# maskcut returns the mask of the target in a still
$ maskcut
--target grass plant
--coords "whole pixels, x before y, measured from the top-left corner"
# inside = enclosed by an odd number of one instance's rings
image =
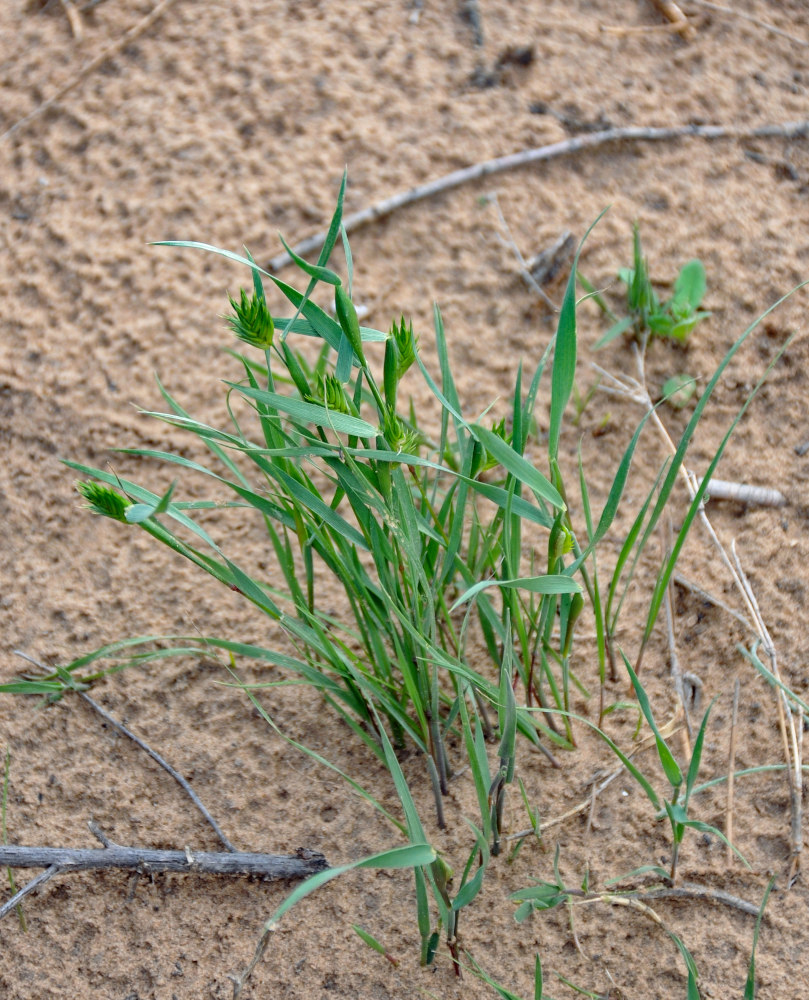
[[[145,414],[191,437],[207,451],[207,460],[155,449],[125,449],[127,456],[166,464],[177,479],[160,492],[108,471],[68,461],[83,478],[76,486],[91,511],[147,534],[242,596],[276,626],[277,648],[257,646],[222,637],[143,636],[117,641],[46,673],[0,686],[0,691],[58,699],[72,689],[85,689],[111,671],[172,656],[222,656],[234,679],[271,727],[278,728],[260,703],[261,689],[279,681],[246,684],[238,678],[238,660],[257,660],[314,689],[389,772],[401,805],[401,819],[382,807],[355,779],[342,775],[404,835],[408,844],[319,875],[295,890],[267,922],[254,961],[260,958],[272,927],[297,900],[343,871],[362,866],[412,867],[421,962],[431,964],[442,936],[457,974],[466,960],[459,942],[459,920],[481,891],[487,869],[502,852],[504,803],[526,741],[554,758],[575,748],[577,725],[597,727],[614,757],[640,784],[655,810],[668,817],[673,847],[671,869],[655,873],[673,882],[683,835],[688,827],[723,835],[689,814],[710,709],[705,713],[687,768],[680,767],[657,725],[639,673],[676,562],[716,466],[755,389],[723,437],[650,591],[648,614],[634,665],[616,640],[628,586],[671,497],[690,441],[721,374],[757,324],[743,332],[707,383],[681,436],[638,506],[613,565],[605,573],[602,542],[610,535],[645,425],[657,415],[649,399],[615,470],[601,512],[594,511],[584,460],[572,471],[560,445],[569,402],[574,401],[575,423],[589,400],[576,397],[577,341],[576,261],[564,295],[555,336],[531,373],[518,367],[506,419],[466,414],[454,379],[441,312],[433,310],[438,375],[427,370],[411,323],[398,317],[386,331],[361,326],[352,298],[353,260],[342,220],[344,177],[327,238],[315,264],[289,251],[303,279],[302,290],[259,267],[251,256],[183,240],[161,244],[215,253],[244,266],[252,281],[230,300],[229,327],[239,342],[237,373],[225,381],[225,414],[221,426],[198,421],[159,383],[165,409]],[[651,334],[683,340],[707,314],[698,310],[705,290],[704,269],[694,260],[682,270],[669,300],[661,305],[651,286],[636,227],[633,268],[626,272],[629,316],[613,325],[601,345],[633,328],[645,351]],[[431,790],[438,827],[446,825],[442,801],[452,774],[468,767],[478,803],[466,861],[456,874],[433,847],[396,754],[414,748],[424,761],[423,784]],[[669,794],[660,796],[651,780],[604,731],[608,667],[614,679],[625,668],[642,717],[652,732]],[[244,565],[228,553],[226,517],[249,517],[262,525],[276,560],[272,572]],[[577,629],[584,617],[594,622],[596,676],[600,691],[598,725],[571,712],[572,691],[588,696],[593,677],[581,676],[574,659]],[[515,894],[519,918],[569,902],[578,895],[565,887],[556,867],[556,878]],[[404,379],[419,375],[436,401],[438,417],[425,425],[404,395]],[[537,442],[535,410],[542,380],[549,382],[548,440]],[[214,488],[211,499],[181,499],[186,476],[202,477]],[[326,579],[344,595],[347,617],[336,617],[322,597]],[[689,1000],[698,996],[696,967],[682,940],[674,938],[687,966]],[[545,472],[527,457],[529,443],[545,450]],[[539,816],[519,784],[533,832],[539,835]],[[584,886],[582,898],[620,903],[621,893],[593,894]],[[214,509],[224,522],[206,529],[197,515]],[[503,996],[513,996],[471,960],[471,967]],[[355,928],[367,945],[387,954],[371,932]],[[329,264],[339,242],[344,253],[341,274]],[[542,967],[537,956],[534,998],[542,998]],[[288,314],[278,314],[270,303],[279,296],[288,303]],[[576,491],[581,500],[579,518],[568,500]]]
[[[612,321],[612,325],[596,344],[596,348],[603,348],[625,333],[630,332],[639,342],[650,336],[669,338],[684,343],[699,323],[711,314],[699,308],[707,290],[705,268],[700,260],[692,259],[683,266],[674,284],[673,294],[662,303],[651,280],[647,261],[643,254],[638,223],[633,228],[633,267],[619,270],[618,277],[626,287],[626,316],[619,318],[611,312],[601,296],[596,296],[596,301]]]

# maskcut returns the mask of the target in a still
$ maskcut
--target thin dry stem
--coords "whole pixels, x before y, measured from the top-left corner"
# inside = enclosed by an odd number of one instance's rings
[[[152,11],[115,41],[106,46],[100,53],[83,66],[79,72],[52,96],[0,134],[0,143],[42,116],[46,112],[57,104],[86,78],[101,66],[105,61],[113,56],[145,32],[161,17],[162,17],[177,0],[161,0]]]
[[[800,871],[800,857],[802,849],[802,792],[799,742],[795,725],[795,719],[783,688],[777,688],[776,702],[789,784],[791,817],[790,830],[791,845],[789,875],[791,885]],[[698,513],[702,523],[741,596],[763,649],[770,661],[773,675],[781,683],[775,648],[761,613],[754,593],[736,552],[735,541],[731,542],[732,562],[715,532],[704,510],[704,505],[700,504]],[[652,404],[646,385],[643,349],[633,344],[639,376],[633,391],[626,392],[634,399],[642,402],[667,445],[672,455],[676,454],[676,447]],[[696,497],[698,486],[697,478],[681,464],[678,470],[686,485],[691,501]],[[618,386],[623,385],[618,379],[612,379]]]
[[[707,601],[714,606],[719,608],[734,618],[752,634],[757,635],[756,630],[749,620],[737,611],[692,581],[680,574],[675,573],[672,577],[673,582]]]
[[[558,307],[534,278],[528,265],[514,239],[509,226],[500,207],[498,198],[496,193],[491,193],[486,196],[488,201],[494,208],[505,235],[498,234],[498,237],[505,246],[511,249],[519,266],[521,276],[532,289],[554,312],[558,312]]]
[[[602,792],[618,777],[624,772],[626,768],[622,765],[612,772],[596,788],[594,780],[594,789],[588,797],[576,806],[562,814],[541,824],[538,832],[543,833],[547,830],[584,811],[592,808],[595,798]],[[677,731],[679,716],[679,710],[670,720],[659,728],[664,738],[668,738]],[[628,759],[632,759],[639,754],[655,745],[655,737],[649,737],[627,754]],[[535,833],[534,827],[502,837],[506,841],[522,839]]]
[[[731,724],[728,770],[725,835],[728,842],[726,850],[728,865],[733,861],[734,853],[730,845],[733,841],[734,789],[736,746],[737,725],[740,687],[740,682],[737,676],[734,685]]]
[[[800,858],[802,850],[802,779],[799,743],[796,731],[795,718],[783,687],[777,687],[775,692],[779,723],[784,749],[784,757],[787,767],[791,814],[790,831],[791,849],[788,884],[792,886],[800,871]],[[774,645],[760,611],[759,606],[751,585],[738,556],[734,539],[730,546],[738,579],[752,609],[762,646],[770,661],[772,675],[783,685]]]
[[[83,34],[83,28],[81,18],[79,12],[70,0],[59,0],[69,23],[72,35],[77,41],[81,41]]]

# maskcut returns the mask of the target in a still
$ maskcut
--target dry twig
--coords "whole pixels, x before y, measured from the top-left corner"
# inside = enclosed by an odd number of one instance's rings
[[[753,625],[744,616],[709,592],[700,587],[695,583],[682,575],[675,573],[672,577],[673,582],[679,586],[695,594],[715,607],[719,608],[737,620],[743,627],[754,635],[757,634]]]
[[[71,0],[60,0],[61,5],[64,10],[70,26],[73,37],[79,42],[83,36],[83,30],[81,18],[79,12],[73,4]]]
[[[687,41],[693,40],[696,36],[696,32],[693,26],[678,5],[672,0],[651,0],[652,5],[666,18],[673,27],[673,30],[678,31],[683,39]]]
[[[113,56],[145,32],[174,4],[177,0],[161,0],[152,11],[115,41],[106,46],[97,56],[92,59],[69,81],[52,96],[0,134],[0,143],[40,117],[59,102],[88,76],[101,66],[105,61]]]
[[[230,852],[238,851],[223,832],[217,822],[199,798],[187,780],[177,771],[158,753],[129,729],[112,716],[99,704],[83,691],[78,691],[79,696],[112,726],[126,736],[149,755],[160,766],[181,786],[196,807],[212,828],[223,845]]]
[[[293,855],[281,855],[245,852],[193,852],[187,846],[182,850],[161,850],[117,845],[108,840],[94,824],[90,824],[91,831],[102,841],[103,848],[65,848],[0,845],[0,865],[13,868],[46,868],[44,872],[34,878],[0,907],[0,919],[13,910],[22,899],[56,875],[77,871],[116,868],[141,873],[163,871],[186,873],[234,875],[255,875],[274,880],[305,878],[328,867],[325,857],[317,852],[301,849]]]
[[[778,507],[787,505],[788,501],[784,495],[777,489],[727,481],[711,478],[706,494],[703,499],[704,502],[710,499],[734,501],[742,503],[748,503],[763,506]],[[699,486],[702,481],[702,477],[697,477],[696,481]]]
[[[633,127],[609,129],[577,136],[544,146],[518,152],[479,163],[453,172],[443,177],[412,188],[344,217],[343,224],[348,233],[386,216],[398,209],[490,175],[617,142],[669,141],[690,137],[712,140],[718,139],[797,138],[809,135],[809,120],[779,124],[772,124],[750,129],[719,125],[688,125],[658,128]],[[300,256],[321,249],[328,231],[322,231],[296,244],[292,249]],[[272,258],[267,266],[268,271],[277,272],[292,262],[289,254],[283,253]]]
[[[521,275],[526,282],[554,312],[558,312],[558,307],[550,298],[533,275],[529,263],[525,260],[514,239],[509,226],[504,216],[496,193],[492,193],[486,196],[489,203],[493,205],[505,235],[498,234],[498,237],[504,245],[511,249],[519,266]]]

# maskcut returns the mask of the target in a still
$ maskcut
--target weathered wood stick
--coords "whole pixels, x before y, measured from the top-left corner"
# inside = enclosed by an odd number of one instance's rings
[[[735,501],[773,507],[785,506],[788,502],[785,496],[777,489],[720,480],[712,478],[707,486],[706,499]],[[698,477],[697,482],[701,483],[702,479]]]
[[[342,222],[348,232],[381,218],[402,207],[489,175],[616,142],[669,141],[679,138],[693,137],[711,140],[727,138],[747,139],[780,137],[797,138],[809,135],[809,120],[751,128],[717,125],[687,125],[658,128],[635,127],[617,128],[581,135],[541,147],[520,151],[463,168],[437,179],[405,191],[345,217]],[[322,248],[328,231],[322,231],[296,244],[292,249],[300,256]],[[285,252],[272,258],[267,266],[268,271],[276,272],[291,263],[291,258]]]
[[[257,875],[272,879],[300,879],[329,868],[325,858],[321,853],[300,848],[294,855],[283,855],[243,852],[192,852],[190,848],[183,850],[167,850],[111,845],[101,848],[71,848],[0,845],[0,867],[23,868],[55,868],[58,873],[113,868],[144,872],[170,871],[185,873],[236,875]]]

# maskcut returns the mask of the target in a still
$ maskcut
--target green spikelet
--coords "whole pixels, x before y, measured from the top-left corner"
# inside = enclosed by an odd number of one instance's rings
[[[265,350],[272,346],[274,333],[274,323],[263,296],[254,294],[250,297],[243,288],[240,293],[240,298],[238,302],[229,296],[230,303],[234,311],[233,315],[226,317],[228,324],[233,332],[239,339],[252,346]]]
[[[76,488],[79,493],[87,502],[86,507],[98,515],[105,516],[124,523],[128,523],[126,519],[126,510],[133,505],[130,500],[111,488],[93,481],[80,481],[76,483]]]

